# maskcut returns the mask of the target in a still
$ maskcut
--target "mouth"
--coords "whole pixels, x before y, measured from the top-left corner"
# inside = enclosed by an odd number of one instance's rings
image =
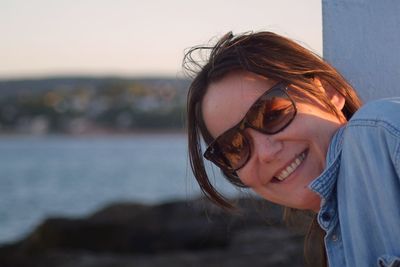
[[[296,171],[298,167],[299,167],[306,157],[308,152],[308,150],[305,150],[300,154],[291,162],[284,168],[281,170],[275,175],[273,180],[276,182],[281,182],[287,179],[292,173]]]

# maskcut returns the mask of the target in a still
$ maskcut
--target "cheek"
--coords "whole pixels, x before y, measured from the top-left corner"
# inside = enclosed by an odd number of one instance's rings
[[[251,188],[255,186],[257,178],[255,174],[254,168],[247,166],[252,164],[248,164],[245,166],[236,172],[237,173],[242,183],[247,186]]]

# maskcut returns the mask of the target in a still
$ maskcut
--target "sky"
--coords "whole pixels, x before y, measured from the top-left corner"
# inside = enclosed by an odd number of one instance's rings
[[[207,44],[229,31],[236,33],[265,30],[272,31],[291,38],[317,53],[322,54],[322,9],[320,0],[204,0],[198,1],[184,0],[33,0],[0,0],[0,79],[11,79],[65,75],[83,75],[99,76],[106,75],[129,76],[182,76],[181,64],[185,50],[196,45]]]

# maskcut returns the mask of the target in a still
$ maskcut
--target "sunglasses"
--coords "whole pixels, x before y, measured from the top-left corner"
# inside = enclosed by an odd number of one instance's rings
[[[204,157],[219,167],[223,171],[232,174],[244,166],[249,160],[251,156],[251,142],[249,137],[245,130],[247,128],[251,128],[262,133],[271,135],[278,133],[283,130],[292,122],[296,115],[297,111],[295,103],[288,93],[288,84],[281,82],[275,85],[259,97],[253,104],[247,112],[243,119],[237,124],[219,136],[209,145],[204,154]]]

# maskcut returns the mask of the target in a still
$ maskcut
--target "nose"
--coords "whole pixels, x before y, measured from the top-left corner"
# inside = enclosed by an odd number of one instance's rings
[[[268,163],[274,160],[279,152],[282,150],[283,146],[282,142],[274,135],[268,135],[249,128],[247,133],[250,137],[252,142],[252,153],[251,157],[256,157],[257,160],[264,163]]]

